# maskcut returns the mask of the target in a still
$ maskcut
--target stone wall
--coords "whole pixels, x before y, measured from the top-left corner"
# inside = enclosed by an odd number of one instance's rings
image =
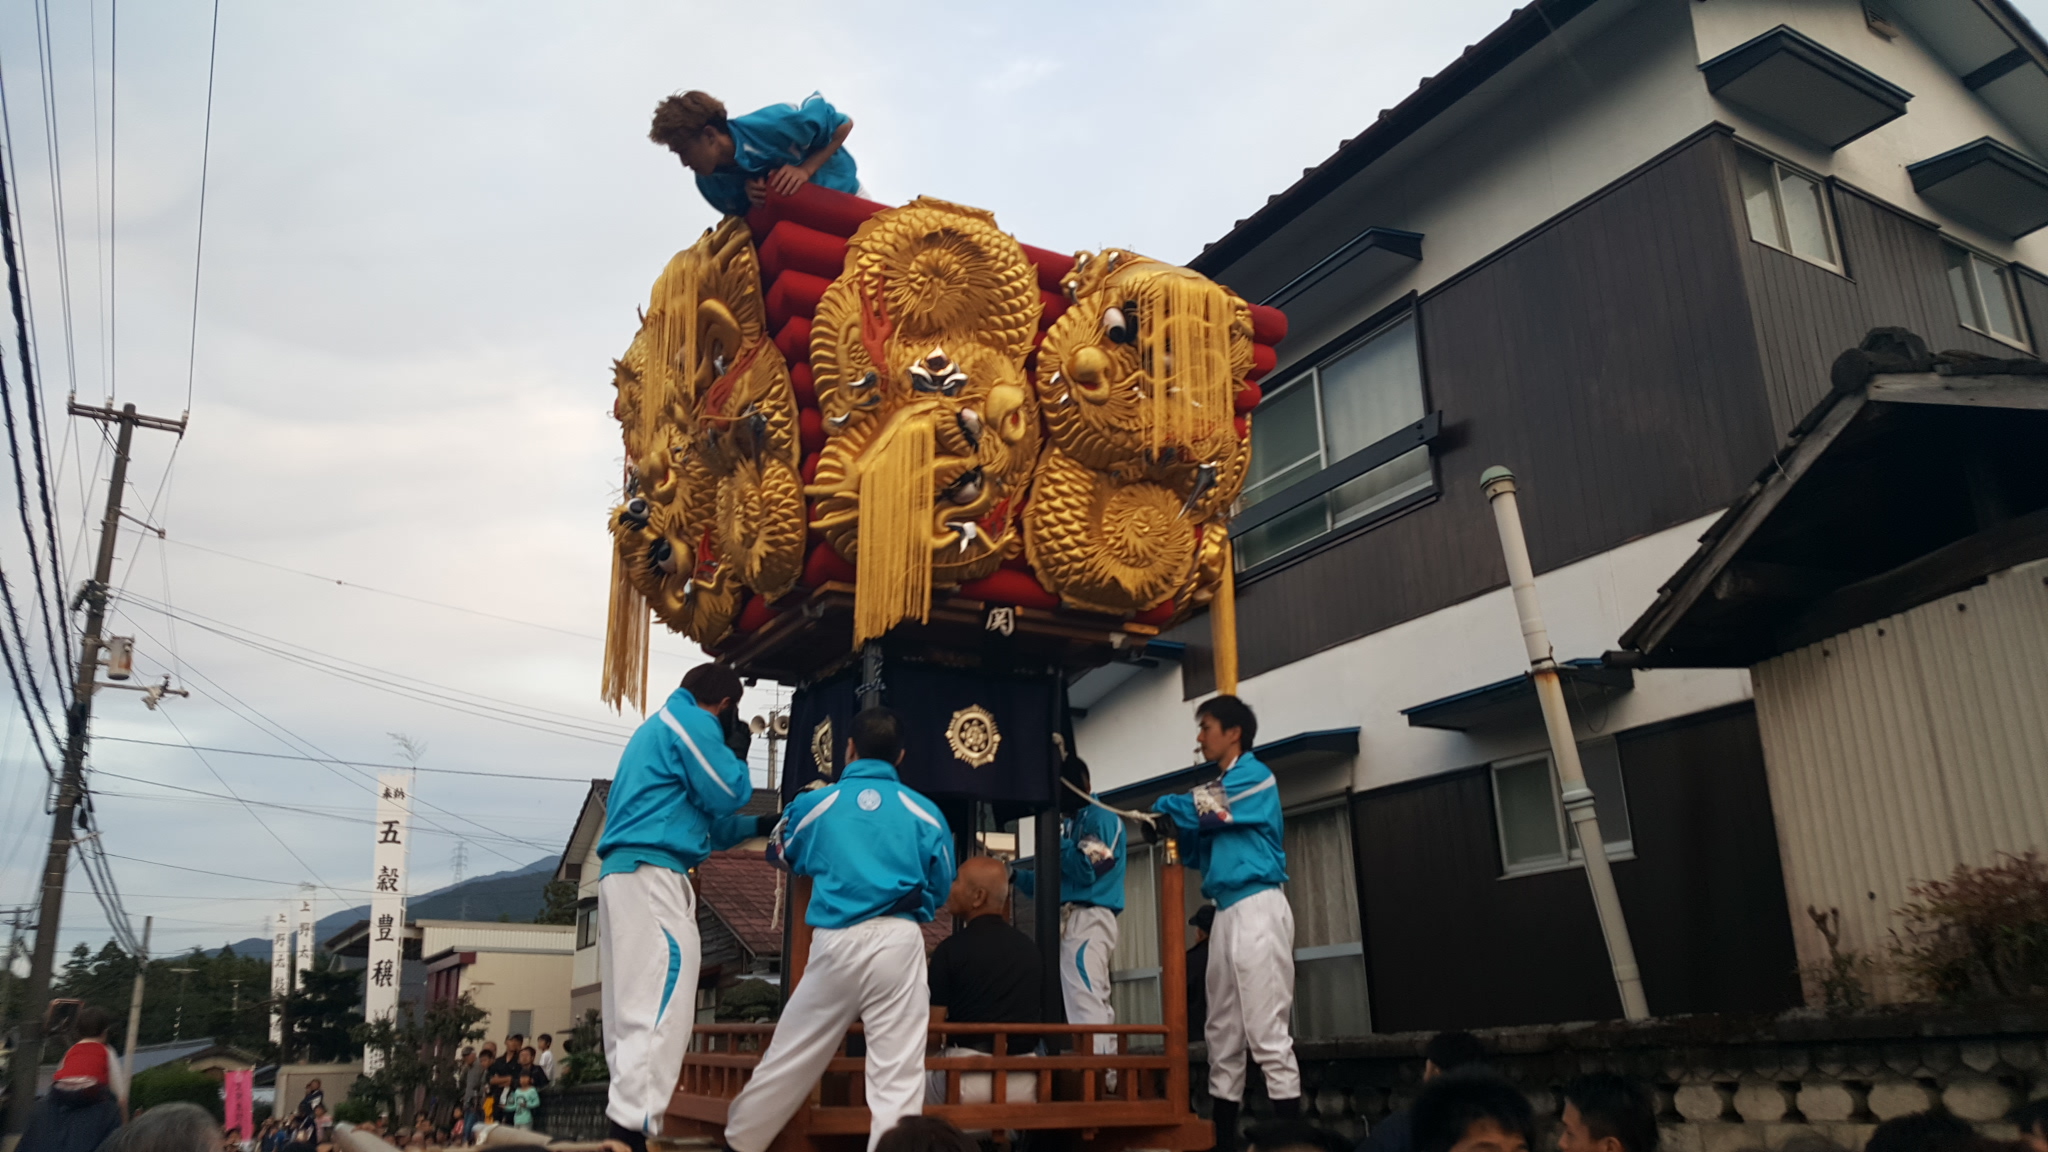
[[[1613,1023],[1488,1030],[1478,1034],[1496,1056],[1492,1064],[1528,1093],[1542,1120],[1553,1127],[1562,1109],[1562,1086],[1581,1073],[1604,1071],[1632,1076],[1656,1086],[1666,1152],[1736,1152],[1832,1144],[1857,1152],[1880,1121],[1938,1106],[1975,1123],[1987,1135],[2010,1139],[2016,1134],[2005,1118],[2018,1104],[2048,1095],[2048,1006],[1960,1011],[1909,1010],[1832,1017],[1804,1011],[1766,1019],[1694,1017],[1632,1025]],[[1421,1086],[1421,1049],[1429,1035],[1419,1033],[1300,1045],[1305,1112],[1318,1123],[1357,1139],[1392,1111],[1409,1106]],[[1205,1052],[1195,1045],[1195,1092],[1207,1112]],[[1247,1124],[1269,1114],[1254,1075]]]

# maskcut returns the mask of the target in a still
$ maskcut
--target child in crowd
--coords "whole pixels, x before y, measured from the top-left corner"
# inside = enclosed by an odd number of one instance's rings
[[[531,1129],[534,1110],[538,1108],[540,1101],[539,1091],[533,1085],[533,1075],[529,1072],[522,1072],[519,1078],[519,1087],[512,1093],[511,1100],[514,1127],[522,1129]]]

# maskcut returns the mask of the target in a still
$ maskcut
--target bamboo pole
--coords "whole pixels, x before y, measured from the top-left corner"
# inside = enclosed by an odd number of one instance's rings
[[[1533,571],[1517,503],[1514,476],[1506,467],[1495,466],[1482,473],[1481,482],[1495,515],[1526,650],[1559,779],[1561,798],[1577,838],[1626,1020],[1648,1020],[1649,1012],[1639,970],[1599,826],[1594,794],[1587,784],[1562,690],[1557,666],[1536,593]]]

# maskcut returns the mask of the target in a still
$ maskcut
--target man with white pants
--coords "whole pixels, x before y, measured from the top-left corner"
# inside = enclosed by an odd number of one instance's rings
[[[1237,1124],[1246,1084],[1247,1052],[1258,1063],[1277,1117],[1299,1118],[1301,1085],[1290,1029],[1294,979],[1294,927],[1291,907],[1281,886],[1287,881],[1281,808],[1275,776],[1251,752],[1258,724],[1251,708],[1233,695],[1218,695],[1197,706],[1199,750],[1219,766],[1222,776],[1187,793],[1164,796],[1154,803],[1154,810],[1172,821],[1187,864],[1203,873],[1203,894],[1218,906],[1211,933],[1206,981],[1208,1012],[1205,1033],[1209,1057],[1217,1152],[1235,1152],[1238,1146]]]
[[[647,1136],[659,1135],[692,1032],[701,955],[694,894],[686,874],[712,851],[762,833],[773,818],[735,816],[753,795],[741,736],[731,737],[741,750],[728,746],[728,733],[738,731],[734,709],[743,691],[738,675],[725,665],[707,664],[691,669],[661,708],[638,728],[623,753],[608,796],[605,830],[600,840],[599,923],[603,977],[601,1004],[606,1061],[611,1071],[607,1107],[611,1137],[643,1152]]]
[[[1118,941],[1118,914],[1124,909],[1127,844],[1122,819],[1093,803],[1089,767],[1078,757],[1069,757],[1062,768],[1060,806],[1063,813],[1060,860],[1062,913],[1059,975],[1067,1022],[1077,1024],[1108,1024],[1116,1022],[1111,995],[1110,963]],[[1117,1052],[1116,1033],[1099,1033],[1093,1037],[1093,1050],[1100,1055]],[[1035,895],[1036,872],[1024,868],[1016,873],[1018,888],[1027,897]]]
[[[854,717],[849,762],[835,785],[803,793],[787,809],[770,844],[770,858],[814,882],[805,919],[814,930],[808,960],[753,1076],[729,1106],[724,1138],[732,1152],[764,1152],[812,1091],[854,1019],[861,1020],[865,1034],[865,1097],[871,1116],[868,1150],[903,1117],[922,1114],[925,1085],[923,1061],[931,1008],[921,924],[929,922],[947,898],[955,875],[952,832],[934,804],[898,781],[903,743],[900,717],[886,708],[868,708]]]

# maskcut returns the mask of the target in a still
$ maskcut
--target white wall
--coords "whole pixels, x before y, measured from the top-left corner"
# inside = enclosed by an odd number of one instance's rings
[[[1536,750],[1545,744],[1540,725],[1508,732],[1469,734],[1410,727],[1399,710],[1514,676],[1527,669],[1510,592],[1504,588],[1347,643],[1244,681],[1240,693],[1259,713],[1261,743],[1309,730],[1360,727],[1360,752],[1347,780],[1337,775],[1324,788],[1366,790]],[[1653,601],[1656,590],[1696,548],[1698,538],[1715,517],[1709,515],[1537,577],[1538,590],[1558,658],[1595,657],[1617,646],[1620,633]],[[1113,788],[1199,763],[1193,751],[1193,703],[1182,699],[1180,671],[1171,665],[1144,673],[1102,701],[1077,725],[1076,738],[1100,789]],[[1615,732],[1748,699],[1749,675],[1743,670],[1665,670],[1636,673],[1636,687],[1590,718],[1580,735]],[[1290,804],[1312,799],[1307,795],[1288,795]]]

